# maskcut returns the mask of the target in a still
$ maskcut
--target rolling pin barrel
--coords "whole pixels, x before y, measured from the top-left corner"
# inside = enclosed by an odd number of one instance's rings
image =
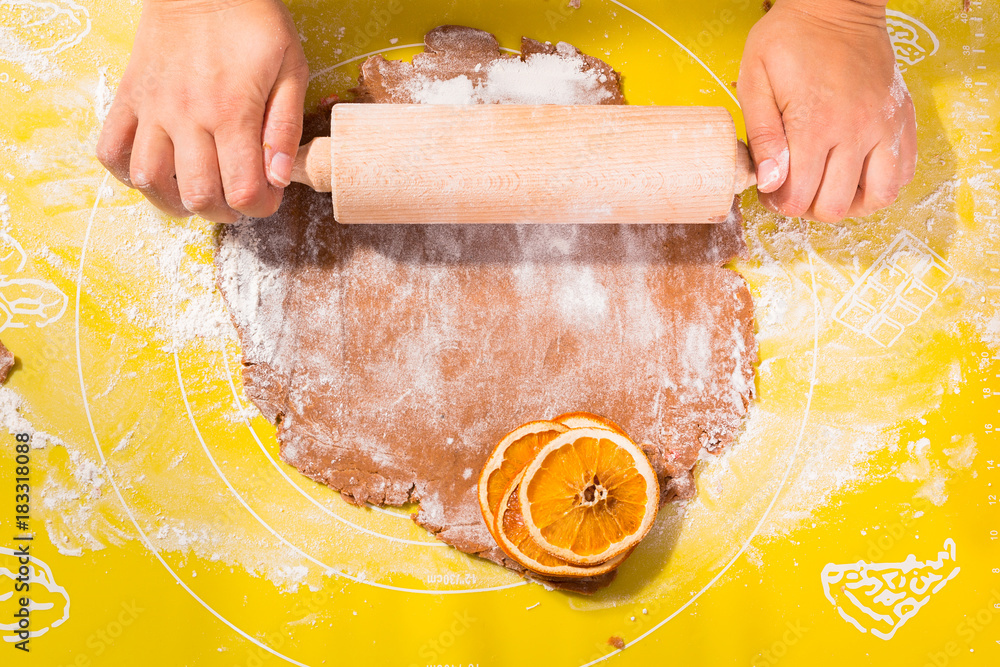
[[[332,193],[335,218],[342,223],[702,223],[724,220],[732,206],[733,196],[755,182],[746,146],[738,142],[731,114],[719,107],[469,105],[465,106],[341,104],[332,108],[331,139],[319,138],[300,149],[292,179]]]

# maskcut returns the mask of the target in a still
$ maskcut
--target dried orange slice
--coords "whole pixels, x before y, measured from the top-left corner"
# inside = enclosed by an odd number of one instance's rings
[[[496,513],[503,495],[514,478],[518,476],[544,446],[557,436],[569,430],[565,425],[550,421],[533,421],[519,427],[506,435],[493,450],[480,475],[478,485],[478,494],[481,511],[487,526],[492,532],[495,525]]]
[[[596,428],[578,428],[561,434],[546,445],[525,469],[518,493],[525,524],[533,540],[547,552],[575,565],[592,565],[604,562],[634,547],[650,529],[658,508],[659,492],[657,477],[644,453],[626,436],[609,430]]]
[[[617,567],[627,556],[627,552],[604,563],[593,566],[577,566],[551,555],[535,543],[525,525],[520,508],[518,490],[521,477],[519,474],[504,493],[497,512],[495,531],[498,543],[506,554],[528,570],[554,578],[572,578],[601,575]]]
[[[587,427],[602,428],[626,435],[625,431],[617,424],[610,420],[592,413],[584,412],[571,412],[555,417],[553,421],[564,424],[570,429]]]

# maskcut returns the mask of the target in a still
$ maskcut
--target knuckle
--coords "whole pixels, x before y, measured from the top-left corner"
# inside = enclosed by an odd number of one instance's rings
[[[193,213],[202,213],[217,208],[217,198],[215,194],[209,190],[197,189],[183,195],[182,199],[184,207]]]
[[[269,134],[272,133],[280,135],[284,137],[295,138],[301,135],[303,122],[301,116],[289,117],[275,117],[268,118],[267,123],[267,130]]]
[[[898,190],[893,190],[881,194],[881,196],[877,197],[875,202],[878,208],[884,208],[894,203],[898,197]]]
[[[879,210],[879,207],[873,205],[868,203],[865,203],[858,207],[853,213],[853,217],[858,218],[863,218],[868,216],[874,213]]]
[[[213,106],[211,115],[214,122],[206,123],[206,126],[213,125],[216,132],[227,133],[238,135],[253,131],[259,133],[264,115],[264,106],[255,102],[249,102],[245,93],[241,95],[235,94],[226,96]]]
[[[877,210],[890,205],[897,199],[899,188],[891,186],[879,188],[874,190],[869,198],[870,206]]]
[[[300,56],[296,56],[288,66],[288,76],[293,79],[296,83],[303,84],[308,83],[309,73],[308,63],[304,55]]]
[[[129,174],[130,181],[134,187],[140,190],[148,190],[153,188],[155,183],[155,175],[153,170],[147,166],[144,162],[133,160],[130,165]]]
[[[131,144],[124,143],[116,139],[109,133],[103,132],[95,149],[95,154],[99,162],[118,179],[126,181],[129,177],[130,160],[132,151]]]
[[[763,146],[784,141],[784,135],[782,131],[767,125],[759,125],[747,128],[747,139],[750,144],[756,146]]]
[[[862,105],[852,110],[845,116],[841,122],[843,123],[841,130],[844,134],[845,138],[849,138],[857,140],[867,135],[872,133],[873,129],[878,127],[876,115],[867,108]]]
[[[242,212],[254,210],[258,209],[264,201],[264,195],[261,188],[250,186],[237,186],[226,191],[225,196],[226,201],[229,207]]]
[[[205,213],[199,213],[200,217],[215,223],[227,224],[232,223],[239,219],[239,214],[226,207],[221,207]]]
[[[98,142],[95,152],[98,160],[106,167],[110,168],[118,163],[121,153],[118,147],[111,141],[102,136]]]
[[[813,218],[819,222],[830,223],[840,222],[844,217],[848,208],[838,205],[822,205],[814,208],[813,213]]]
[[[791,195],[778,205],[781,213],[789,217],[801,217],[809,208],[811,204],[811,200],[807,200],[806,198],[799,195]]]

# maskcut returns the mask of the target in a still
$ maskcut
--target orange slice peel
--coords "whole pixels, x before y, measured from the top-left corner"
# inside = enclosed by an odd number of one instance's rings
[[[644,537],[651,527],[659,506],[659,487],[656,475],[642,450],[625,435],[605,428],[585,427],[572,429],[560,434],[545,445],[525,468],[518,490],[520,508],[525,526],[534,542],[548,553],[572,565],[591,566],[606,562],[629,551]]]
[[[570,412],[555,417],[552,421],[563,424],[571,429],[591,427],[607,429],[627,436],[624,430],[616,423],[606,418],[587,412]]]
[[[504,436],[494,449],[480,474],[478,486],[478,496],[481,512],[488,528],[493,532],[495,538],[496,513],[505,492],[513,481],[533,459],[541,449],[557,436],[569,430],[567,426],[554,421],[532,421],[521,426]]]
[[[519,474],[505,492],[498,508],[494,533],[501,548],[507,555],[527,570],[553,578],[575,578],[593,576],[604,574],[618,567],[628,554],[626,553],[600,564],[592,566],[580,566],[572,564],[550,554],[539,546],[532,538],[524,522],[520,507],[518,490],[521,477]]]

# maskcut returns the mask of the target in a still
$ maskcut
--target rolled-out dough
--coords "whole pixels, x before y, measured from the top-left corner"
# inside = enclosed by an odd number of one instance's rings
[[[1,341],[0,343],[0,384],[6,381],[9,373],[15,364],[15,357],[6,347]]]
[[[660,477],[663,502],[694,495],[692,469],[703,447],[715,452],[733,440],[752,395],[756,353],[750,292],[739,274],[721,266],[745,251],[738,205],[724,223],[712,225],[469,225],[341,226],[334,221],[329,197],[295,185],[288,188],[281,209],[269,219],[246,219],[224,229],[217,252],[220,285],[242,340],[245,391],[268,419],[277,425],[282,458],[306,475],[339,490],[350,502],[386,505],[421,504],[415,521],[447,543],[520,572],[495,544],[480,515],[475,489],[479,472],[493,446],[507,432],[525,422],[573,411],[588,411],[611,418],[643,445]],[[402,94],[414,76],[446,81],[457,76],[475,77],[502,56],[491,34],[454,26],[436,29],[426,37],[427,53],[414,57],[413,65],[372,58],[364,64],[358,98],[373,103],[411,101]],[[608,66],[565,45],[554,47],[525,39],[524,53],[561,54],[604,76],[601,98],[622,102],[619,77]],[[611,579],[576,582],[580,590],[591,590]]]

